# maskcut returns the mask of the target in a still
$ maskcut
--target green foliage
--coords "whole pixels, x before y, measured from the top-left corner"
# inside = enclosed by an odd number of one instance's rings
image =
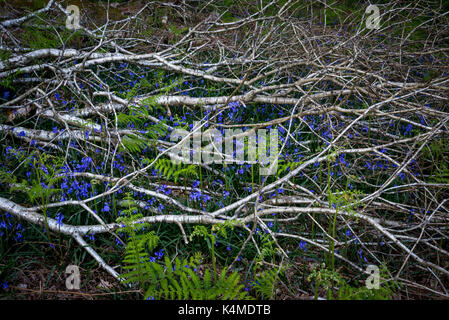
[[[438,172],[433,174],[429,179],[430,182],[441,183],[448,183],[449,181],[449,168],[445,167]]]
[[[32,2],[32,6],[33,10],[36,10],[44,8],[46,5],[47,4],[45,0],[35,0],[33,1]]]
[[[178,258],[172,263],[168,257],[165,257],[165,264],[161,265],[155,262],[147,264],[148,272],[148,287],[145,294],[145,298],[153,297],[155,299],[169,299],[218,300],[241,299],[249,299],[251,298],[244,289],[244,286],[240,282],[240,275],[235,271],[228,276],[226,267],[221,271],[220,276],[213,281],[209,268],[206,269],[202,280],[194,270],[198,267],[199,260],[194,257],[182,260]]]
[[[134,153],[138,153],[150,145],[147,139],[138,136],[133,134],[129,134],[129,135],[124,136],[121,141],[124,147],[120,146],[119,151],[124,151],[124,149],[128,150],[130,152]]]
[[[17,175],[13,174],[12,173],[7,171],[2,167],[0,169],[0,181],[8,184],[10,188],[10,192],[12,192],[18,190],[26,190],[28,185],[28,183],[24,178],[19,184]],[[28,164],[34,153],[31,153],[31,156],[27,157],[25,153],[17,151],[14,147],[9,151],[12,153],[17,154],[17,158],[18,162],[24,162]]]
[[[280,253],[280,251],[278,247],[276,247],[275,242],[271,236],[271,235],[265,233],[261,235],[261,241],[262,243],[260,247],[260,255],[257,256],[255,260],[255,265],[257,266],[261,266],[266,258],[270,258],[270,262],[273,263],[275,262],[275,258],[276,254]]]
[[[131,152],[140,153],[144,149],[148,147],[154,147],[157,141],[160,137],[165,135],[167,130],[163,122],[159,122],[153,125],[148,125],[145,127],[145,131],[141,130],[139,135],[132,133],[130,133],[123,137],[121,141],[123,145],[120,150],[126,149]],[[129,123],[138,124],[142,122],[142,118],[133,114],[131,110],[129,115],[123,114],[118,114],[118,119],[120,123]]]
[[[221,225],[212,225],[210,233],[205,226],[201,225],[194,226],[194,231],[191,233],[190,238],[191,242],[194,237],[198,237],[202,238],[207,241],[211,252],[213,267],[214,275],[214,279],[216,279],[217,270],[216,266],[215,247],[215,242],[218,235],[222,235],[223,237],[227,237],[226,228]]]
[[[154,231],[147,231],[149,224],[136,222],[144,217],[139,212],[137,207],[133,206],[133,199],[130,192],[125,198],[129,208],[123,211],[124,215],[116,220],[123,226],[119,231],[129,235],[129,240],[126,246],[125,256],[123,260],[123,269],[128,271],[121,275],[122,283],[138,283],[145,292],[145,299],[151,298],[156,299],[244,299],[250,298],[240,282],[240,275],[235,271],[228,276],[226,267],[222,269],[219,277],[212,279],[209,268],[205,271],[202,279],[195,271],[202,261],[200,253],[188,259],[181,259],[177,257],[173,263],[166,255],[163,265],[151,258],[150,254],[157,246],[159,238]],[[204,226],[197,226],[195,235],[211,236]]]
[[[137,104],[129,105],[129,113],[118,113],[117,117],[119,125],[124,126],[131,126],[135,128],[143,128],[145,129],[140,131],[143,136],[138,136],[134,134],[128,134],[122,141],[124,146],[128,151],[137,153],[142,151],[145,147],[150,147],[154,145],[151,140],[156,140],[167,134],[167,128],[164,121],[160,121],[152,125],[148,125],[148,121],[152,121],[155,119],[149,114],[158,109],[165,111],[157,102],[160,97],[169,93],[171,89],[180,84],[183,81],[180,79],[170,84],[163,87],[160,94],[148,97],[141,100]],[[130,102],[136,97],[140,89],[151,88],[152,86],[146,79],[142,79],[128,91],[125,97]],[[163,73],[158,73],[158,81],[162,82]]]
[[[138,104],[142,106],[147,105],[151,108],[158,107],[157,101],[161,96],[167,95],[176,87],[182,84],[183,80],[182,78],[177,78],[179,79],[174,80],[170,83],[163,85],[160,90],[160,94],[151,96],[143,99]],[[133,86],[124,96],[128,101],[132,101],[137,95],[146,89],[152,89],[153,86],[147,79],[143,78]],[[159,72],[155,81],[157,83],[163,83],[163,73]]]
[[[327,291],[327,296],[329,300],[335,299],[342,300],[387,300],[391,299],[393,294],[400,287],[396,281],[385,281],[381,282],[378,289],[369,289],[365,286],[359,287],[354,287],[349,284],[342,278],[338,272],[328,269],[324,263],[319,267],[315,267],[312,271],[308,278],[309,283],[312,279],[315,283],[315,298],[317,298],[317,291],[320,286]],[[385,278],[388,274],[388,269],[383,264],[380,269],[380,279]],[[334,297],[333,288],[338,288]]]
[[[64,159],[43,153],[44,154],[39,154],[39,162],[35,158],[33,166],[35,169],[37,178],[32,180],[31,188],[29,187],[26,181],[22,179],[21,185],[15,188],[25,188],[29,197],[31,202],[39,200],[41,201],[41,205],[45,205],[50,195],[58,192],[61,190],[53,188],[53,185],[59,180],[63,178],[60,174]],[[28,157],[25,163],[26,165],[30,161],[31,157]],[[45,171],[43,166],[45,163]]]
[[[429,181],[437,183],[448,183],[449,179],[449,167],[448,162],[444,160],[448,157],[447,139],[438,139],[431,142],[428,147],[424,147],[422,154],[424,159],[431,161],[431,173],[429,177]]]
[[[57,181],[62,179],[61,170],[64,160],[63,158],[50,155],[45,153],[39,154],[32,153],[32,155],[27,157],[23,154],[19,154],[18,160],[27,165],[33,161],[33,167],[35,170],[36,178],[31,180],[31,185],[24,179],[19,183],[17,183],[17,178],[8,173],[0,170],[0,180],[10,183],[10,192],[19,191],[25,191],[30,199],[31,203],[35,203],[41,207],[44,215],[44,221],[47,228],[48,228],[47,217],[48,219],[47,206],[50,196],[61,191],[58,189],[53,187]]]
[[[154,165],[155,169],[157,170],[168,180],[173,177],[176,184],[180,176],[185,177],[183,178],[190,177],[198,177],[198,172],[197,165],[187,165],[181,162],[176,164],[169,159],[163,159],[159,158]],[[151,163],[153,160],[145,159],[144,163]]]
[[[283,173],[286,173],[295,169],[301,165],[303,163],[301,162],[288,162],[281,159],[279,160],[278,161],[278,165],[277,176],[279,176]]]
[[[129,101],[136,97],[139,90],[145,88],[151,88],[151,84],[146,79],[142,79],[137,83],[127,92],[125,98]]]
[[[12,53],[10,51],[4,50],[0,50],[0,61],[4,61],[9,59]]]
[[[284,273],[284,268],[280,268],[278,269],[273,269],[267,270],[258,275],[255,280],[255,284],[254,288],[258,294],[260,294],[262,299],[271,299],[275,296],[276,290],[276,285],[280,276]]]
[[[331,208],[334,204],[338,211],[339,207],[344,207],[344,210],[350,213],[355,214],[357,208],[361,205],[359,199],[363,192],[358,190],[343,190],[340,192],[329,192],[328,197],[328,201]]]
[[[144,104],[134,105],[129,106],[129,113],[127,114],[123,113],[119,113],[117,116],[119,124],[126,125],[131,123],[134,125],[142,125],[146,121],[151,120],[149,111],[153,112],[156,107],[158,106],[155,101],[150,103],[151,98],[147,98],[149,99],[143,101],[147,101],[145,105]]]
[[[61,168],[64,162],[64,158],[56,157],[45,153],[39,154],[39,162],[46,167],[46,170],[36,170],[39,180],[33,180],[33,185],[32,190],[37,189],[40,191],[37,193],[29,192],[30,198],[32,199],[36,197],[36,194],[43,192],[46,198],[52,193],[60,190],[58,189],[53,189],[53,185],[59,180],[63,178],[60,174],[62,172]],[[42,182],[46,184],[44,188],[41,183]],[[36,159],[34,165],[37,166]]]
[[[23,35],[24,41],[28,44],[31,49],[58,48],[62,44],[61,41],[54,30],[41,30],[33,28],[27,28],[26,32]]]
[[[190,238],[191,242],[194,237],[199,237],[204,239],[208,244],[211,253],[213,266],[214,275],[214,279],[216,279],[217,275],[216,259],[215,252],[215,244],[217,236],[227,237],[227,233],[226,229],[228,228],[233,229],[237,222],[234,220],[227,220],[222,224],[218,224],[212,225],[210,231],[206,227],[202,225],[198,225],[194,227],[194,231],[191,233]]]
[[[141,283],[145,281],[146,277],[148,276],[147,272],[148,268],[146,266],[149,262],[149,256],[148,251],[152,250],[157,246],[159,238],[153,231],[149,232],[141,232],[150,226],[148,223],[138,223],[137,221],[143,218],[143,216],[138,210],[134,203],[131,193],[128,193],[125,198],[128,208],[122,211],[123,216],[117,219],[117,223],[119,223],[123,226],[118,231],[129,235],[129,240],[127,244],[123,261],[124,264],[123,269],[130,270],[126,273],[122,274],[125,283],[130,282],[137,282]]]
[[[341,300],[390,300],[394,289],[397,287],[386,282],[386,284],[378,289],[369,289],[366,287],[353,287],[347,284],[343,284],[341,288],[338,290],[336,299]]]
[[[188,31],[188,27],[185,27],[179,28],[175,25],[173,24],[169,24],[169,26],[168,26],[170,30],[174,35],[178,37],[183,33],[187,31]]]
[[[327,268],[325,263],[322,263],[320,267],[315,267],[310,274],[307,279],[309,282],[313,280],[315,283],[315,300],[317,297],[317,291],[319,287],[324,288],[328,293],[328,297],[331,296],[331,290],[334,284],[338,284],[342,282],[342,279],[337,272]]]
[[[150,96],[152,97],[145,98],[139,101],[139,105],[140,107],[144,107],[150,111],[153,112],[157,110],[164,112],[165,112],[165,110],[162,106],[157,103],[158,96]],[[141,109],[136,109],[138,110],[132,109],[136,107],[132,106],[131,105],[130,110],[137,111],[141,112]],[[143,113],[146,116],[148,116],[148,112],[147,114],[144,110]]]
[[[365,286],[359,287],[353,287],[342,280],[339,281],[340,287],[337,292],[336,299],[341,300],[390,300],[395,292],[400,289],[400,283],[394,280],[389,280],[381,281],[378,289],[370,289]],[[381,265],[380,270],[380,279],[386,278],[388,275],[388,270],[385,265]]]
[[[0,80],[0,86],[9,89],[14,90],[16,89],[13,84],[13,80],[19,75],[21,74],[21,71],[19,70],[14,73]]]

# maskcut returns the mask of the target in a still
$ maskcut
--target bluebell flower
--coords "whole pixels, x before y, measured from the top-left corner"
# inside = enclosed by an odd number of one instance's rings
[[[109,207],[109,203],[105,202],[103,209],[100,210],[103,212],[108,212],[112,209]]]
[[[364,257],[362,253],[363,253],[362,249],[361,248],[358,252],[358,254],[362,260],[363,259],[366,263],[367,261],[366,257]]]
[[[199,186],[200,185],[200,181],[199,180],[195,180],[192,185],[193,188],[195,188]]]
[[[96,240],[95,239],[94,234],[95,236],[94,232],[93,234],[86,234],[86,238],[87,237],[92,241]]]
[[[307,243],[305,241],[301,240],[299,244],[300,249],[302,249],[305,253],[306,251],[306,247]]]
[[[16,233],[14,240],[18,242],[22,242],[23,238],[23,235],[20,233]]]
[[[193,190],[189,195],[189,199],[192,201],[199,201],[201,198],[201,192],[197,190]]]
[[[159,250],[161,251],[155,252],[156,257],[158,258],[156,259],[161,259],[164,255],[164,249]]]
[[[62,221],[64,217],[64,215],[60,213],[59,212],[56,216],[56,219],[59,226],[62,226],[63,225]]]
[[[166,195],[170,195],[171,193],[171,189],[169,189],[166,185],[162,185],[158,187],[157,190],[157,191],[165,194]]]

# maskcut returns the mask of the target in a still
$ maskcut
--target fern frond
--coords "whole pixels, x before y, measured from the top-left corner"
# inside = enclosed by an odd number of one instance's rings
[[[301,162],[288,162],[284,160],[278,160],[278,164],[277,175],[279,176],[283,173],[285,173],[293,170],[300,166],[303,163]]]
[[[144,149],[152,145],[144,138],[136,135],[127,135],[121,140],[124,147],[129,151],[135,153],[139,153]],[[119,147],[120,151],[124,151],[123,147]]]
[[[194,177],[198,178],[198,170],[196,165],[187,165],[183,163],[177,163],[177,164],[173,162],[169,159],[163,159],[159,158],[156,162],[154,166],[156,170],[157,170],[168,180],[173,177],[176,184],[180,176],[185,178],[190,177]],[[150,160],[146,161],[150,163]]]
[[[254,289],[260,294],[269,299],[272,299],[276,291],[276,284],[278,280],[280,275],[283,273],[283,269],[272,269],[265,271],[255,279],[255,284]]]

